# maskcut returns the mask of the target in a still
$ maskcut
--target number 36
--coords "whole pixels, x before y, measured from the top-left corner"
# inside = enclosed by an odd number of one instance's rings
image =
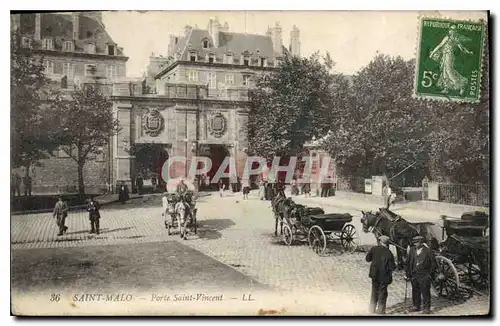
[[[433,71],[424,71],[422,80],[421,85],[425,88],[431,87],[434,79],[435,81],[437,78],[437,74],[432,72]]]

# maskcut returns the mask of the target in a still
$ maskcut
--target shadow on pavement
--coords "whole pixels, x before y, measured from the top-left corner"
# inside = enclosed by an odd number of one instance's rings
[[[218,231],[221,231],[235,225],[235,223],[230,219],[207,219],[209,220],[198,221],[198,230],[197,232],[200,239],[218,239],[223,235]]]
[[[124,231],[136,228],[135,226],[133,227],[125,227],[121,228],[111,229],[104,228],[100,230],[100,233],[103,234],[111,233],[115,232]]]
[[[441,297],[435,296],[431,296],[431,313],[436,313],[445,308],[465,303],[468,299],[458,297],[454,299],[449,299]],[[420,315],[422,312],[415,312],[411,313],[407,311],[412,308],[411,287],[409,283],[408,288],[408,297],[405,305],[404,301],[396,304],[387,308],[386,311],[387,314],[399,314]]]

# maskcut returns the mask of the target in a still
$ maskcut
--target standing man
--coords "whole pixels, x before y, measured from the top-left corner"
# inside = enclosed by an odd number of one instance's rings
[[[87,210],[89,213],[89,218],[91,225],[91,229],[90,234],[94,233],[99,234],[99,229],[100,211],[99,213],[100,206],[98,202],[96,201],[91,197],[91,198],[88,205],[87,206]]]
[[[218,187],[221,199],[223,197],[224,189],[225,189],[225,185],[223,181],[221,180],[219,180],[218,185]]]
[[[68,229],[65,225],[65,220],[67,216],[68,212],[68,207],[66,203],[63,200],[62,196],[58,196],[58,201],[55,205],[53,213],[53,217],[56,218],[56,223],[59,229],[58,237],[59,236],[60,236],[67,232],[67,228]]]
[[[413,307],[409,310],[412,312],[420,311],[422,307],[421,304],[423,304],[423,314],[430,314],[431,302],[431,296],[430,292],[431,282],[431,276],[435,269],[435,261],[433,253],[428,247],[424,245],[424,238],[421,236],[417,236],[413,238],[414,247],[409,248],[408,259],[408,263],[406,266],[406,281],[411,281],[412,287],[412,297]]]
[[[383,189],[383,193],[385,202],[386,209],[389,209],[391,202],[392,189],[390,187],[388,181]]]
[[[139,172],[136,178],[136,183],[137,193],[140,195],[142,191],[142,188],[144,183],[143,179],[142,172]]]
[[[382,235],[379,239],[379,245],[372,247],[366,257],[366,262],[371,262],[369,276],[372,280],[372,287],[370,307],[370,312],[372,313],[385,314],[386,304],[388,293],[387,291],[388,285],[392,283],[392,273],[396,268],[393,254],[388,248],[389,237]]]

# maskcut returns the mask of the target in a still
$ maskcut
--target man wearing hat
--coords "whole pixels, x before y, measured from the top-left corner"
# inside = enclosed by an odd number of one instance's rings
[[[379,237],[379,245],[372,247],[366,257],[366,262],[371,262],[369,276],[372,280],[372,287],[370,307],[370,312],[372,313],[385,314],[386,304],[388,293],[387,291],[388,285],[392,283],[392,273],[396,268],[394,257],[388,247],[389,237],[383,235]]]
[[[430,314],[431,300],[430,290],[431,284],[431,275],[435,269],[435,260],[432,252],[424,243],[424,237],[420,236],[413,237],[414,246],[409,249],[408,258],[408,263],[406,266],[406,280],[411,281],[412,287],[412,297],[413,307],[409,310],[412,312],[420,311],[423,305],[423,314]]]

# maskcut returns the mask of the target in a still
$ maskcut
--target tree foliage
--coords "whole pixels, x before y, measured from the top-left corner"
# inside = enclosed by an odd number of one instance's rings
[[[394,58],[384,55],[378,55],[353,78],[349,101],[345,101],[343,105],[334,107],[334,115],[338,117],[333,122],[332,135],[323,142],[323,146],[334,157],[342,174],[366,176],[385,174],[389,177],[396,175],[414,162],[414,165],[403,174],[417,181],[427,175],[434,179],[445,179],[455,182],[485,181],[488,177],[488,145],[489,98],[487,86],[489,81],[484,80],[483,97],[480,104],[461,104],[453,102],[433,101],[425,101],[412,98],[415,60],[406,61],[399,57]]]
[[[46,109],[46,100],[50,94],[50,82],[44,75],[43,57],[35,55],[32,48],[22,47],[22,37],[18,31],[12,31],[11,36],[11,75],[10,79],[11,99],[11,157],[13,167],[37,165],[40,160],[48,157],[47,150],[51,150],[56,146],[49,137],[48,130],[51,123],[51,118]],[[32,41],[30,38],[25,40]]]
[[[329,71],[335,66],[331,58],[325,58],[325,63],[321,62],[319,54],[315,53],[310,58],[301,58],[294,56],[286,56],[277,71],[256,76],[255,86],[250,93],[251,106],[248,129],[250,151],[263,157],[270,158],[276,155],[293,155],[301,151],[305,142],[309,141],[314,136],[318,137],[326,133],[330,126],[332,120],[331,107],[338,102],[336,95],[347,89],[348,85],[344,77]]]
[[[78,169],[78,174],[79,194],[84,196],[83,168],[88,160],[102,153],[102,147],[107,144],[111,136],[115,135],[119,130],[119,122],[114,117],[112,110],[112,102],[109,98],[102,90],[98,83],[87,84],[81,89],[78,88],[69,94],[61,94],[54,99],[51,104],[53,116],[56,121],[51,131],[51,137],[56,143],[61,144],[61,148],[77,163]]]

